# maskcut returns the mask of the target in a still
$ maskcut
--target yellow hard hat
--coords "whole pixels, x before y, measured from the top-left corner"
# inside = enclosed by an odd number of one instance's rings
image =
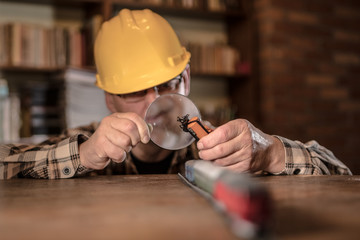
[[[180,74],[185,68],[190,58],[190,53],[181,45],[179,40],[169,23],[162,17],[148,9],[142,10],[134,10],[122,9],[119,14],[108,21],[104,22],[97,36],[94,49],[95,61],[97,69],[96,84],[98,87],[110,93],[117,94],[124,94],[147,89],[170,80]]]

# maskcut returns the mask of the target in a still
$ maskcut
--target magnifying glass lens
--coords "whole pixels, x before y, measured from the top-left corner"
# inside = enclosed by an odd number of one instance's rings
[[[199,111],[195,105],[190,99],[185,96],[178,94],[165,94],[157,98],[148,108],[145,117],[145,121],[152,126],[153,130],[151,134],[151,140],[156,144],[162,148],[172,150],[176,150],[184,148],[188,146],[195,140],[189,133],[185,132],[181,129],[177,120],[178,117],[182,117],[188,114],[191,117],[198,117],[200,120],[200,115]]]

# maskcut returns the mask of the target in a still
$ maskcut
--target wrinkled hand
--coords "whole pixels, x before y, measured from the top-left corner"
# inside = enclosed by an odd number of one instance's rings
[[[80,145],[80,156],[81,164],[86,167],[92,169],[102,169],[106,167],[111,160],[115,162],[121,162],[125,160],[127,153],[131,151],[132,147],[136,146],[139,142],[148,143],[150,139],[150,133],[146,123],[140,116],[134,113],[113,113],[103,119],[94,134],[86,141]]]
[[[229,168],[239,172],[256,172],[260,170],[264,170],[273,173],[282,171],[285,165],[285,154],[282,144],[279,139],[270,135],[264,133],[255,127],[249,122],[243,119],[237,119],[220,126],[208,135],[200,139],[197,144],[200,158],[204,160],[211,160],[215,162],[215,164]]]

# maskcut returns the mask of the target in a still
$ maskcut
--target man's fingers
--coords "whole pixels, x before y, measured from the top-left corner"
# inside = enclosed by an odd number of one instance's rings
[[[248,158],[249,155],[250,157],[252,152],[251,150],[252,148],[248,141],[243,141],[243,139],[247,139],[245,135],[244,137],[241,135],[226,141],[228,142],[221,143],[217,145],[212,148],[201,150],[199,151],[199,155],[201,159],[206,160],[227,159],[234,159],[231,161],[240,161],[243,159]],[[229,165],[228,161],[226,160],[225,160],[226,164],[224,165]]]
[[[121,163],[126,159],[127,155],[126,151],[123,151],[123,156],[120,158],[110,158],[113,162],[120,163]]]
[[[200,150],[213,148],[213,147],[230,140],[233,139],[242,133],[243,128],[238,126],[234,121],[231,121],[217,128],[212,132],[206,136],[200,139],[198,143],[197,144],[198,149]]]
[[[127,125],[115,125],[114,127],[118,129],[122,129],[123,131],[130,132],[136,135],[135,131],[136,131],[139,137],[139,139],[135,139],[136,144],[133,143],[135,146],[138,141],[140,141],[146,144],[150,141],[150,130],[147,124],[146,123],[138,114],[134,113],[124,113],[126,114],[119,113],[115,113],[114,116],[121,119],[125,119],[129,121]],[[134,124],[136,125],[131,125]]]
[[[133,141],[130,136],[127,135],[122,132],[115,130],[107,133],[107,135],[105,136],[110,143],[118,147],[125,149],[127,152],[131,151],[133,144],[134,146]]]

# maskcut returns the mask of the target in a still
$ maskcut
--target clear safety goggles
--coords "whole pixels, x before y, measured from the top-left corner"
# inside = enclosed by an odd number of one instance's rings
[[[154,89],[154,91],[157,96],[169,93],[177,93],[182,94],[185,90],[184,80],[183,73],[181,73],[181,74],[174,78],[162,84],[160,84],[151,88],[131,93],[125,94],[118,94],[116,95],[122,98],[123,98],[125,102],[130,103],[135,103],[144,100],[149,90]]]

